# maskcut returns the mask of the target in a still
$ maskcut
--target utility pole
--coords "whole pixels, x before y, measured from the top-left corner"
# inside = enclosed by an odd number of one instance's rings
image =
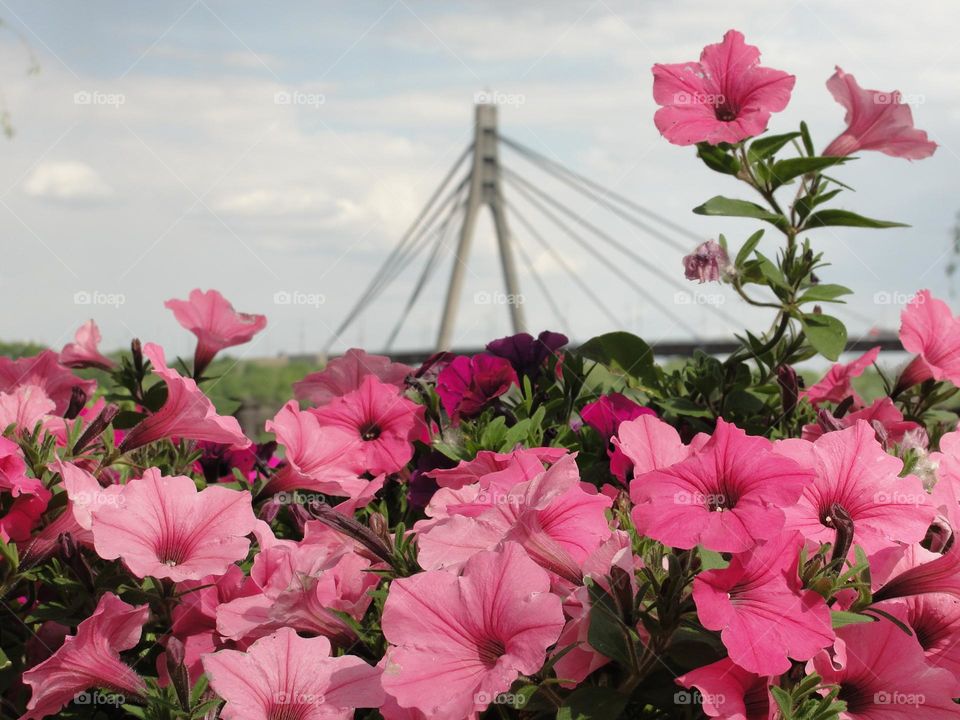
[[[483,206],[489,207],[493,217],[506,292],[506,298],[514,333],[524,332],[525,326],[522,305],[513,254],[512,241],[507,221],[502,193],[498,150],[497,105],[490,103],[477,103],[475,107],[475,136],[471,171],[466,208],[452,269],[437,342],[437,351],[449,350],[461,295],[467,260],[473,240],[478,213]]]

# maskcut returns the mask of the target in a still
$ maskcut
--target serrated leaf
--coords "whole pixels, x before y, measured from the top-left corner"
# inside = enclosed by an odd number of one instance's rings
[[[826,209],[811,214],[804,225],[804,229],[811,229],[819,227],[832,226],[858,227],[880,229],[910,226],[903,223],[871,219],[849,211],[840,209]]]

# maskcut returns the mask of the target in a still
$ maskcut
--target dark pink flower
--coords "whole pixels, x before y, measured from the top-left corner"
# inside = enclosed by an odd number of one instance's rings
[[[960,318],[955,318],[946,303],[933,298],[929,290],[918,291],[901,315],[900,340],[906,350],[918,354],[902,373],[897,384],[898,390],[902,390],[928,379],[947,380],[956,385],[960,385]]]
[[[383,612],[383,633],[390,645],[385,661],[382,682],[385,691],[403,708],[416,708],[434,720],[462,720],[486,709],[498,694],[507,691],[518,676],[539,672],[545,660],[547,649],[557,641],[564,624],[560,598],[550,593],[550,578],[514,543],[506,543],[500,551],[481,552],[468,561],[461,572],[429,571],[393,581]]]
[[[921,438],[925,437],[925,430],[917,423],[905,420],[902,413],[888,396],[876,399],[870,406],[845,415],[841,418],[830,417],[831,425],[836,425],[835,429],[842,429],[854,426],[859,421],[864,421],[870,424],[878,434],[885,438],[885,446],[902,443],[909,432]],[[802,438],[813,442],[826,431],[821,423],[805,425],[802,430]]]
[[[32,695],[22,720],[37,719],[56,714],[79,693],[90,688],[105,688],[127,695],[130,700],[145,693],[146,685],[139,675],[120,659],[119,652],[133,648],[140,640],[142,629],[149,616],[148,605],[130,606],[108,591],[102,596],[93,614],[78,625],[76,635],[66,638],[63,645],[48,659],[23,674],[23,682],[32,687]]]
[[[45,510],[52,495],[39,479],[26,475],[26,464],[19,445],[0,435],[0,500],[6,493],[15,499],[7,511],[0,519],[0,537],[5,541],[23,542],[30,539],[32,531],[39,523],[42,514]]]
[[[699,283],[720,281],[730,270],[731,264],[726,251],[723,247],[713,240],[709,240],[699,245],[691,254],[683,257],[682,261],[686,279],[699,281]]]
[[[414,372],[413,368],[401,363],[392,362],[388,357],[368,354],[362,350],[353,348],[346,351],[343,356],[329,361],[323,370],[308,375],[293,385],[294,394],[297,399],[312,403],[315,407],[325,405],[335,398],[359,389],[364,378],[369,375],[374,375],[385,384],[397,386],[398,392],[403,388],[406,377]]]
[[[498,453],[482,450],[471,460],[463,460],[455,467],[447,469],[435,469],[426,474],[436,480],[439,486],[456,490],[468,485],[480,482],[481,478],[504,471],[511,471],[516,468],[521,469],[527,465],[521,465],[520,458],[531,456],[537,459],[542,464],[552,464],[568,453],[565,448],[541,447],[537,448],[519,448],[509,453]],[[521,479],[531,479],[531,475]]]
[[[491,401],[507,392],[518,383],[517,375],[511,364],[506,359],[486,354],[479,354],[472,357],[464,356],[457,356],[439,373],[436,388],[447,415],[455,422],[461,418],[468,418],[480,414]]]
[[[784,509],[794,504],[813,477],[812,470],[774,452],[772,443],[763,437],[747,436],[744,431],[720,419],[710,441],[684,461],[641,475],[637,474],[631,484],[631,496],[635,503],[633,515],[638,531],[668,545],[687,549],[699,545],[721,552],[739,552],[752,548],[757,542],[778,536],[785,520]]]
[[[723,718],[727,720],[772,720],[774,704],[770,698],[769,687],[773,683],[773,679],[750,672],[738,666],[728,657],[716,662],[696,668],[677,678],[676,682],[683,687],[696,690],[703,712],[709,717]]]
[[[236,312],[231,304],[216,289],[205,292],[195,288],[189,295],[189,300],[172,299],[165,302],[165,307],[173,311],[178,322],[197,337],[193,372],[195,377],[199,377],[218,352],[226,348],[246,343],[266,326],[267,321],[266,316]]]
[[[893,575],[891,579],[887,580],[878,591],[873,594],[874,601],[879,602],[883,600],[935,593],[945,593],[960,598],[960,542],[955,541],[947,552],[930,560],[918,563]]]
[[[877,346],[869,350],[860,357],[850,363],[844,364],[838,363],[833,365],[820,381],[801,392],[801,397],[806,399],[817,408],[824,402],[839,404],[848,397],[853,397],[854,406],[858,408],[863,407],[863,401],[853,388],[851,380],[861,375],[871,365],[876,361],[881,348]]]
[[[229,416],[220,416],[207,396],[203,394],[194,380],[184,377],[166,366],[164,352],[160,346],[149,343],[143,347],[143,354],[151,361],[152,369],[166,384],[167,397],[162,407],[156,412],[144,419],[128,432],[120,447],[122,451],[127,452],[155,441],[168,438],[185,438],[227,444],[240,448],[248,447],[252,442],[244,435],[236,419]]]
[[[564,334],[548,331],[542,331],[536,339],[528,333],[520,333],[495,340],[487,344],[486,349],[488,353],[508,360],[518,375],[525,375],[534,378],[546,361],[551,355],[555,355],[570,341]]]
[[[656,415],[654,411],[635,402],[620,393],[609,393],[583,406],[580,415],[584,422],[592,428],[606,440],[614,436],[622,423],[636,418],[642,415]]]
[[[928,140],[927,133],[914,127],[910,106],[903,103],[899,91],[883,92],[861,88],[853,77],[838,67],[826,84],[833,97],[845,108],[846,130],[833,140],[823,152],[824,156],[847,156],[863,150],[875,150],[894,157],[903,157],[911,160],[929,157],[936,150],[937,144]]]
[[[61,350],[59,358],[61,363],[66,367],[79,368],[93,367],[105,370],[109,370],[116,366],[114,362],[102,354],[98,348],[102,336],[95,322],[92,318],[82,325],[76,332],[74,342],[68,344]]]
[[[735,29],[725,33],[722,43],[705,46],[698,62],[653,65],[654,99],[661,107],[654,116],[656,126],[663,136],[673,144],[688,145],[705,142],[715,145],[722,142],[735,143],[765,132],[771,113],[782,111],[788,103],[796,78],[788,73],[759,66],[760,52],[756,47],[745,44],[744,36]]]
[[[105,560],[121,559],[136,577],[169,578],[175,582],[198,579],[207,575],[222,575],[233,563],[245,558],[249,548],[248,535],[253,531],[256,520],[252,510],[250,493],[215,485],[198,492],[193,479],[183,476],[162,476],[157,468],[145,470],[142,478],[129,481],[123,488],[118,502],[101,505],[93,510],[93,532],[96,551]]]
[[[225,720],[336,720],[353,717],[355,708],[377,708],[384,702],[384,694],[379,682],[380,670],[351,655],[331,657],[331,644],[325,637],[303,638],[290,628],[282,628],[273,634],[254,643],[244,652],[226,650],[203,656],[202,663],[214,691],[227,702],[219,714]]]
[[[60,364],[58,354],[50,350],[45,350],[35,356],[13,360],[5,356],[0,356],[0,392],[11,393],[21,387],[33,385],[39,387],[47,397],[53,401],[56,415],[63,415],[70,404],[74,386],[78,387],[87,397],[91,397],[96,387],[96,381],[82,379],[76,376],[67,368]]]

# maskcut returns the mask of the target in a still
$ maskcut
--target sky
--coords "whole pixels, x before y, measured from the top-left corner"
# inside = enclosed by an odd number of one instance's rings
[[[787,132],[806,119],[820,149],[843,129],[843,112],[823,86],[838,64],[866,87],[904,92],[917,122],[940,146],[931,159],[912,163],[869,152],[836,173],[858,192],[844,194],[840,207],[912,226],[893,230],[820,229],[809,236],[830,263],[820,279],[847,285],[857,293],[840,315],[857,338],[873,327],[895,331],[902,306],[919,287],[950,300],[951,283],[945,272],[960,199],[960,49],[955,36],[960,8],[953,0],[929,0],[906,20],[902,2],[634,0],[422,2],[411,0],[264,3],[241,0],[62,3],[40,0],[0,0],[0,100],[15,134],[0,141],[0,338],[63,346],[82,322],[95,317],[109,351],[137,338],[163,343],[171,353],[189,355],[194,341],[162,304],[198,288],[217,288],[241,311],[267,314],[268,329],[237,353],[250,357],[319,352],[471,137],[474,102],[481,92],[498,100],[501,132],[707,239],[722,233],[735,248],[758,227],[748,221],[696,216],[690,210],[715,194],[749,198],[746,186],[707,170],[688,149],[661,139],[653,123],[652,64],[696,60],[702,48],[735,27],[762,50],[762,63],[798,76],[790,106],[772,118],[770,132]],[[584,250],[530,206],[508,183],[504,190],[513,234],[533,268],[519,257],[520,297],[530,330],[561,329],[578,341],[614,329],[628,329],[650,340],[726,337],[743,326],[762,330],[771,318],[748,310],[726,288],[683,284],[680,252],[615,217],[597,203],[568,193],[506,149],[503,164],[542,188],[675,281],[667,283],[643,265],[592,240]],[[469,257],[453,345],[474,348],[511,331],[491,220],[484,213]],[[333,345],[334,352],[358,345],[380,351],[406,303],[426,258],[421,256]],[[396,340],[396,349],[429,349],[435,340],[455,242],[438,245],[439,264]],[[511,214],[516,206],[555,251],[543,250]],[[574,271],[611,312],[603,315],[569,276]],[[777,240],[770,232],[760,247],[775,254]],[[645,299],[652,296],[684,324]]]

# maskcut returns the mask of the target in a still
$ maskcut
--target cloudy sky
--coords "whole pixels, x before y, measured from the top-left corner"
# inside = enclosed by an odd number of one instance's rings
[[[788,131],[806,118],[821,148],[843,128],[842,113],[823,85],[838,64],[869,88],[902,90],[911,100],[916,121],[941,146],[933,159],[912,163],[869,153],[842,170],[842,178],[857,189],[842,205],[869,216],[908,222],[911,229],[823,231],[810,236],[833,264],[822,279],[849,285],[858,293],[844,316],[855,336],[872,325],[895,329],[901,301],[920,286],[946,297],[951,289],[945,271],[960,195],[960,50],[955,35],[960,9],[953,0],[927,1],[906,20],[902,2],[681,1],[421,2],[414,0],[261,3],[242,0],[66,3],[0,0],[0,94],[16,135],[0,142],[1,337],[62,345],[83,320],[96,317],[109,350],[137,335],[186,354],[193,343],[161,303],[198,287],[219,289],[241,310],[268,314],[269,329],[245,351],[252,357],[320,349],[471,137],[472,105],[478,92],[500,98],[500,131],[680,224],[705,239],[723,232],[735,246],[755,228],[749,223],[693,216],[689,210],[714,194],[747,195],[734,181],[706,171],[689,149],[670,146],[652,124],[651,64],[696,59],[701,48],[735,26],[762,50],[764,64],[797,74],[797,85],[789,109],[773,118],[773,132]],[[727,336],[738,321],[761,329],[765,321],[716,289],[687,287],[710,295],[675,297],[678,290],[626,257],[593,242],[585,252],[507,186],[507,203],[516,205],[563,259],[560,263],[511,218],[534,273],[521,260],[520,284],[530,328],[562,328],[580,340],[618,325],[656,340]],[[483,216],[469,261],[455,345],[469,347],[509,331],[506,306],[484,301],[503,292],[491,222]],[[506,150],[503,162],[667,273],[680,278],[680,252],[612,216],[596,203],[568,194]],[[401,313],[423,264],[417,259],[335,345],[379,348]],[[397,340],[400,348],[427,348],[433,343],[454,248],[447,242],[438,249],[441,262]],[[612,311],[613,319],[600,314],[563,267],[574,270]],[[638,287],[683,317],[687,330],[647,300]],[[554,309],[539,290],[538,277],[555,297]],[[608,255],[619,275],[597,257]]]

